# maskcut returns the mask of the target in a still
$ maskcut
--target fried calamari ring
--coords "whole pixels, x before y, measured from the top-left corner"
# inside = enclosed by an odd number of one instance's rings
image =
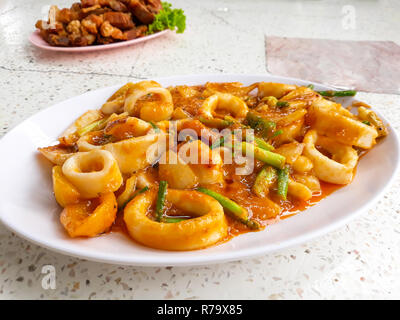
[[[220,83],[216,82],[207,82],[204,87],[206,87],[205,88],[201,95],[204,97],[208,97],[216,93],[229,93],[234,95],[243,99],[244,98],[248,97],[251,92],[258,86],[258,83],[254,83],[248,86],[243,86],[243,84],[239,82]]]
[[[299,87],[294,90],[293,90],[286,94],[278,100],[285,102],[288,102],[291,108],[301,109],[302,108],[306,108],[310,106],[313,102],[314,101],[320,99],[320,95],[318,93],[311,89],[307,87]]]
[[[164,153],[167,148],[168,135],[162,132],[158,134],[149,134],[144,136],[136,137],[104,145],[102,149],[109,151],[116,160],[120,169],[123,174],[130,174],[146,167],[150,165]]]
[[[103,117],[102,113],[98,110],[89,110],[82,115],[71,125],[65,130],[59,139],[59,140],[62,144],[69,145],[73,144],[78,139],[79,135],[76,134],[79,130],[89,125],[94,122],[103,118]]]
[[[264,97],[271,96],[275,97],[279,99],[297,88],[297,86],[295,85],[267,82],[260,82],[258,85],[258,92],[259,97],[263,98]]]
[[[183,161],[188,164],[194,173],[198,178],[198,182],[201,184],[208,184],[221,183],[223,180],[223,169],[222,171],[223,162],[219,151],[212,150],[209,146],[200,140],[196,140],[185,143],[179,148],[178,155]]]
[[[378,133],[375,128],[355,119],[353,115],[339,104],[323,99],[315,100],[309,110],[309,116],[311,124],[311,128],[315,129],[319,133],[332,138],[343,144],[360,147],[366,149],[372,148],[376,143],[376,138],[378,137]]]
[[[77,237],[82,236],[89,237],[93,237],[108,230],[115,220],[117,211],[117,204],[114,193],[110,192],[102,195],[98,198],[99,203],[91,213],[91,203],[85,201],[74,204],[67,205],[61,213],[60,220],[70,237]],[[97,199],[89,202],[96,204]]]
[[[80,194],[74,185],[72,185],[70,181],[66,178],[62,172],[61,166],[54,166],[52,170],[53,189],[56,200],[58,204],[64,208],[68,205],[79,202],[80,198]]]
[[[133,83],[127,83],[127,84],[123,86],[114,93],[107,101],[107,102],[102,105],[101,110],[104,114],[120,113],[123,112],[124,105],[127,93],[129,92],[134,85]]]
[[[216,110],[221,109],[226,111],[236,118],[242,119],[246,117],[248,110],[246,103],[241,99],[231,94],[225,93],[216,93],[206,99],[203,103],[199,111],[200,115],[201,115],[207,118],[213,118],[214,116],[213,114]]]
[[[67,159],[74,155],[76,150],[74,150],[74,147],[67,147],[63,145],[59,144],[56,145],[47,147],[39,148],[38,149],[39,152],[46,158],[54,164],[57,165],[63,165]]]
[[[129,233],[133,239],[147,246],[158,249],[179,251],[200,249],[212,245],[224,238],[227,234],[228,229],[226,220],[223,209],[219,202],[209,196],[196,191],[168,189],[166,200],[178,208],[191,215],[195,216],[195,218],[175,223],[169,223],[157,222],[148,217],[146,214],[149,208],[156,199],[156,192],[153,190],[138,196],[131,201],[124,210],[124,219]]]
[[[80,137],[76,143],[78,148],[80,152],[84,152],[91,151],[97,149],[101,149],[102,147],[102,145],[98,145],[93,143],[93,138],[99,133],[95,132],[90,132],[84,135],[85,136]]]
[[[135,117],[125,117],[123,118],[118,118],[114,120],[109,122],[104,129],[104,133],[107,135],[112,136],[117,140],[122,140],[134,137],[143,136],[147,134],[153,127],[147,122]]]
[[[175,189],[186,189],[193,188],[198,185],[199,180],[197,176],[192,169],[189,164],[184,161],[172,150],[168,150],[161,159],[159,163],[159,178],[168,182],[168,186]]]
[[[353,178],[354,170],[358,160],[357,152],[352,147],[341,144],[328,137],[319,136],[315,130],[309,130],[305,136],[303,141],[305,144],[304,153],[313,163],[315,175],[321,180],[332,183],[339,184],[347,184],[351,182]],[[327,157],[318,150],[316,146],[321,147],[332,155],[332,158]]]
[[[109,151],[102,150],[93,150],[89,152],[79,152],[70,157],[64,164],[62,168],[62,171],[66,178],[76,187],[83,198],[94,198],[99,196],[99,194],[116,191],[121,185],[123,181],[117,162]]]
[[[146,121],[154,121],[156,122],[170,119],[174,109],[171,93],[166,89],[161,87],[161,85],[154,81],[143,81],[138,83],[137,83],[130,89],[125,101],[124,107],[124,111],[128,112],[130,115],[138,117]],[[156,101],[152,99],[148,101],[138,101],[142,98],[147,96],[153,96],[160,99]]]

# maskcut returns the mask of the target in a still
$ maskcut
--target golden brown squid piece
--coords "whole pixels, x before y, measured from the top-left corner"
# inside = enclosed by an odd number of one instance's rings
[[[211,245],[223,239],[227,234],[228,229],[226,220],[223,209],[219,202],[207,195],[196,191],[168,189],[166,199],[176,207],[194,217],[194,218],[176,223],[167,223],[154,221],[146,214],[156,197],[156,193],[152,190],[138,196],[131,201],[126,207],[124,211],[124,219],[129,233],[133,239],[147,246],[159,249],[180,251],[185,250],[193,250],[203,248]]]

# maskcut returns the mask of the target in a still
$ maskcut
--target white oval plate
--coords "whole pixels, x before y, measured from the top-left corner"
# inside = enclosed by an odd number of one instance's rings
[[[37,152],[37,148],[54,142],[60,133],[80,115],[89,109],[99,108],[122,84],[90,92],[60,103],[44,110],[18,125],[0,140],[1,157],[0,162],[0,220],[10,229],[22,237],[39,245],[61,253],[86,259],[116,264],[150,266],[180,266],[209,264],[241,259],[263,254],[301,243],[322,235],[344,224],[369,207],[379,198],[394,178],[398,169],[399,157],[399,140],[393,128],[389,127],[390,135],[360,160],[354,181],[349,185],[340,189],[313,207],[293,217],[286,219],[268,227],[263,231],[243,234],[226,243],[202,250],[183,252],[160,251],[139,245],[122,233],[112,233],[89,239],[72,239],[67,236],[59,221],[60,208],[56,203],[52,192],[51,165]],[[208,82],[222,82],[237,81],[247,84],[259,81],[267,81],[306,85],[311,82],[268,75],[198,75],[194,76],[180,76],[158,79],[154,79],[164,86],[184,84],[193,85]],[[314,84],[317,90],[330,89],[325,86]]]

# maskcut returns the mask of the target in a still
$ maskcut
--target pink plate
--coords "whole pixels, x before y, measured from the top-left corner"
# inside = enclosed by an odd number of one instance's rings
[[[52,46],[49,44],[40,36],[39,31],[35,31],[30,35],[29,40],[35,46],[45,50],[67,52],[81,52],[96,51],[110,49],[132,45],[156,38],[165,34],[171,30],[167,29],[157,33],[139,38],[131,40],[102,45],[95,45],[80,47],[60,47]]]

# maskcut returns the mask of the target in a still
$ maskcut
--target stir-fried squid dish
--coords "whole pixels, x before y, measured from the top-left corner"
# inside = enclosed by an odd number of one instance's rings
[[[59,219],[70,237],[94,237],[107,232],[124,231],[137,242],[149,247],[166,250],[189,250],[200,249],[224,242],[241,233],[268,229],[268,225],[304,210],[342,186],[349,184],[353,180],[359,158],[389,132],[379,118],[365,103],[357,102],[346,108],[335,101],[335,97],[353,96],[355,91],[314,91],[312,85],[308,86],[261,82],[246,86],[239,83],[209,83],[197,86],[183,85],[165,88],[155,81],[144,81],[136,83],[128,83],[115,92],[98,110],[89,110],[77,119],[60,137],[58,144],[38,149],[54,166],[52,172],[54,195],[62,211]]]

